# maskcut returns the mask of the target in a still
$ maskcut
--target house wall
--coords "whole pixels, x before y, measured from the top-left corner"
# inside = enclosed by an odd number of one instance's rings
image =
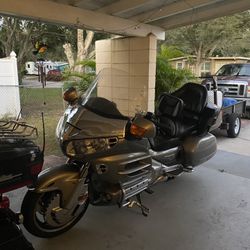
[[[210,74],[214,75],[219,69],[222,66],[226,64],[239,63],[245,63],[249,62],[249,58],[237,57],[211,57],[203,61],[203,64],[208,63],[210,63]],[[192,64],[186,57],[182,57],[182,58],[171,59],[170,62],[173,68],[177,69],[178,67],[177,65],[182,62],[183,68],[188,69],[196,76],[199,77],[201,76],[204,69],[202,71],[201,67],[204,67],[204,65],[201,65],[200,70],[199,68],[197,71],[194,65],[195,63],[195,58],[192,58]]]
[[[98,89],[98,95],[110,99],[115,102],[122,113],[126,115],[132,116],[139,111],[154,111],[155,87],[156,61],[156,50],[157,44],[155,35],[149,35],[148,37],[138,38],[139,37],[125,38],[120,38],[105,40],[100,40],[96,42],[96,72],[106,68],[118,70],[116,74],[111,76],[109,75],[105,76],[107,81],[103,81]]]
[[[186,58],[182,58],[178,59],[173,59],[169,61],[172,67],[176,69],[179,69],[178,64],[182,64],[182,69],[187,69],[191,71],[194,75],[197,75],[195,69],[195,65],[192,63],[190,62],[193,60],[194,60],[193,58],[190,60]]]

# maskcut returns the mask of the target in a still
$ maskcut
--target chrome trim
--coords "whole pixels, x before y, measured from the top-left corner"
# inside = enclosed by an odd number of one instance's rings
[[[135,167],[131,169],[129,169],[122,171],[118,172],[118,174],[125,175],[133,173],[139,171],[148,167],[152,165],[150,164],[142,164],[139,166]]]
[[[121,206],[123,207],[127,205],[128,203],[128,199],[129,199],[137,194],[138,194],[148,188],[150,181],[149,177],[144,179],[132,185],[128,184],[122,184],[121,187],[122,185],[123,198]]]
[[[152,157],[159,156],[167,154],[170,156],[175,155],[175,154],[178,149],[178,147],[174,147],[176,148],[167,149],[169,150],[160,151],[158,152],[151,149],[150,148],[149,152]]]

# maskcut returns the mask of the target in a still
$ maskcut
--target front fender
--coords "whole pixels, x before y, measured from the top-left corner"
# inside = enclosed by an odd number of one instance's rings
[[[66,164],[58,166],[51,168],[49,168],[45,170],[40,173],[36,182],[34,186],[30,189],[32,192],[41,193],[49,192],[57,190],[63,194],[63,201],[62,201],[64,204],[68,202],[77,186],[79,182],[80,178],[80,169],[81,168],[76,165],[72,164]]]

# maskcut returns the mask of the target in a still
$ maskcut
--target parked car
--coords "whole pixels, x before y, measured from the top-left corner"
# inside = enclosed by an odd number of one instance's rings
[[[54,70],[49,70],[47,74],[46,79],[48,81],[61,81],[62,79],[62,75],[61,71],[57,69],[52,69]]]
[[[228,64],[224,65],[219,69],[215,75],[217,79],[217,81],[218,89],[222,91],[223,92],[225,97],[229,97],[234,98],[238,100],[245,100],[247,109],[250,109],[250,63],[248,64],[246,63],[242,64],[236,63],[238,64]],[[211,82],[212,84],[212,80],[211,78],[207,78],[201,83],[204,84]]]

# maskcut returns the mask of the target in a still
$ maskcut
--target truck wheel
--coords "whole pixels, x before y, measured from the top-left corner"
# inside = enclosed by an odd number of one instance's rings
[[[236,114],[234,113],[230,115],[228,119],[229,126],[229,130],[228,128],[227,133],[228,137],[233,138],[237,137],[239,135],[241,127],[241,120],[239,116]]]

